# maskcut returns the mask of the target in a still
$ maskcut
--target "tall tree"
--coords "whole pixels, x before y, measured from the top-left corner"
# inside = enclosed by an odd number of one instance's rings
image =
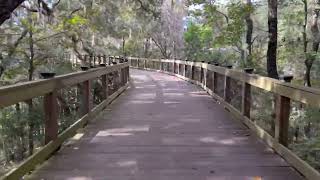
[[[312,52],[308,53],[307,54],[305,62],[306,70],[304,80],[304,85],[309,87],[312,85],[311,82],[311,69],[316,58],[317,53],[318,53],[320,41],[320,34],[318,20],[319,22],[319,15],[320,9],[316,6],[319,6],[320,4],[320,0],[316,0],[315,6],[313,9],[312,19],[310,27],[311,28],[312,40]]]
[[[278,30],[278,11],[278,0],[268,0],[268,26],[269,38],[267,54],[267,72],[269,77],[277,79],[279,78],[277,67],[277,50]]]
[[[252,63],[252,46],[253,26],[253,21],[251,17],[251,15],[253,8],[252,1],[250,0],[244,0],[246,12],[245,17],[244,16],[246,23],[246,35],[247,53],[247,60],[246,64],[250,65],[251,67]]]

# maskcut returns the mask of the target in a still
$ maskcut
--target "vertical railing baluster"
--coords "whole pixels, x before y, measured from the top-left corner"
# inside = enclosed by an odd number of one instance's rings
[[[224,100],[229,103],[231,102],[231,98],[230,95],[231,94],[230,87],[231,79],[227,74],[227,73],[223,76],[225,77],[224,84]],[[230,69],[233,67],[231,66],[225,66],[229,69]]]
[[[184,69],[183,76],[186,77],[187,73],[187,65],[188,67],[187,62],[186,60],[185,63],[183,67]]]
[[[49,93],[44,96],[44,105],[45,123],[45,144],[47,144],[51,141],[56,139],[58,136],[58,128],[59,130],[58,123],[58,111],[57,96],[57,92],[55,91]]]
[[[194,74],[195,69],[194,65],[194,61],[193,61],[190,67],[191,67],[191,79],[194,80],[194,78],[195,72]]]
[[[208,87],[207,86],[207,75],[208,71],[207,73],[207,68],[205,68],[201,67],[202,71],[202,83],[204,88]]]
[[[290,98],[280,95],[278,95],[277,98],[276,103],[277,103],[275,107],[276,107],[276,111],[275,128],[275,139],[280,143],[285,146],[288,146],[288,132],[289,126],[290,108]],[[284,81],[290,83],[293,78],[293,76],[284,76]]]
[[[91,109],[90,104],[91,104],[90,101],[91,100],[90,95],[91,95],[90,91],[90,87],[91,85],[90,80],[88,80],[81,83],[81,88],[80,92],[81,96],[81,114],[82,116],[90,112]]]
[[[104,100],[107,99],[108,95],[108,91],[107,93],[108,89],[107,82],[107,74],[105,74],[101,76],[102,85],[102,89],[103,93],[102,91],[102,97]]]
[[[250,119],[251,103],[251,85],[245,82],[242,82],[242,114],[246,117]],[[245,68],[244,71],[245,72],[248,74],[252,74],[254,70],[253,68]]]

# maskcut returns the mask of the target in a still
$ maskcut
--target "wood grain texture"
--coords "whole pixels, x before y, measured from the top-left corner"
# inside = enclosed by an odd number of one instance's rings
[[[238,120],[240,120],[248,127],[260,138],[269,146],[273,148],[280,155],[302,174],[308,179],[312,180],[316,180],[320,179],[320,173],[291,151],[283,145],[278,142],[280,141],[273,138],[273,137],[247,117],[245,116],[238,110],[228,103],[222,98],[217,95],[210,89],[200,82],[198,82],[187,77],[163,71],[159,71],[161,72],[175,76],[176,76],[186,81],[190,82],[199,86],[203,88],[206,92],[212,96],[220,103]],[[290,99],[286,97],[282,97],[286,101],[283,101],[286,105],[291,104],[286,100]],[[288,107],[283,111],[285,116],[288,112]],[[280,126],[278,123],[278,128],[286,124],[282,123]],[[284,132],[286,131],[282,131],[282,133]]]
[[[64,147],[53,157],[35,171],[28,179],[100,179],[125,180],[129,179],[146,180],[215,180],[228,179],[233,180],[258,178],[277,180],[300,180],[304,179],[288,163],[257,138],[251,134],[247,127],[240,122],[233,120],[232,116],[203,90],[176,77],[154,72],[131,70],[133,81],[128,91],[104,111],[104,113],[87,127],[81,139]]]
[[[310,105],[314,107],[320,107],[320,90],[318,89],[307,87],[295,85],[270,78],[261,76],[254,74],[247,74],[243,72],[232,69],[227,69],[223,67],[216,66],[205,63],[197,62],[186,61],[172,60],[168,60],[149,59],[150,61],[173,62],[190,65],[192,66],[205,68],[213,72],[227,76],[233,79],[241,81],[249,84],[255,87],[283,96],[290,98],[292,100],[296,101]],[[135,59],[134,57],[130,59]]]
[[[54,78],[46,80],[41,80],[23,83],[20,83],[15,85],[0,87],[0,108],[6,107],[14,104],[20,102],[31,99],[37,97],[42,96],[55,90],[63,89],[63,88],[77,85],[79,83],[99,77],[105,74],[119,70],[129,66],[129,63],[122,63],[122,64],[104,67],[96,68],[83,72],[78,72],[72,73],[65,75],[58,76]]]
[[[5,175],[0,178],[2,180],[8,180],[19,179],[31,171],[35,168],[40,164],[47,160],[67,139],[73,136],[77,133],[77,130],[84,127],[84,126],[88,124],[88,122],[98,116],[101,111],[106,108],[106,106],[110,104],[112,102],[122,93],[127,89],[129,84],[126,84],[126,85],[122,87],[117,91],[110,96],[105,100],[94,108],[87,114],[77,121],[67,129],[58,136],[58,138],[53,141],[48,142],[48,144],[46,145],[34,154],[27,159],[16,168],[12,170]]]

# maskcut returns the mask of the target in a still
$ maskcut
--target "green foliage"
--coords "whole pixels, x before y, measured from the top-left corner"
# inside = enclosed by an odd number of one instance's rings
[[[212,41],[212,39],[213,35],[211,27],[207,25],[198,25],[196,24],[192,23],[188,26],[188,30],[184,33],[184,38],[186,43],[185,48],[186,46],[186,55],[188,59],[193,60],[201,60],[206,57],[206,54],[210,54],[210,50],[205,48],[209,48]]]

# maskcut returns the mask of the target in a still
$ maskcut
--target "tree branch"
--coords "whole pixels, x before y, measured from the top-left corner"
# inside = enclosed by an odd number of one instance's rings
[[[10,18],[12,12],[21,4],[26,0],[0,0],[0,25],[4,23],[6,20]]]

